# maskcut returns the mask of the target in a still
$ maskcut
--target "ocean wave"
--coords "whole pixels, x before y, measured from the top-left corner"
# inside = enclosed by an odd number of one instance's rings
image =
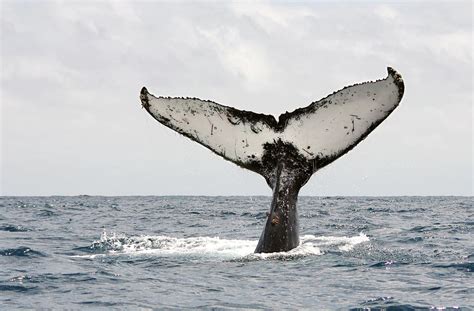
[[[451,306],[421,305],[407,304],[401,303],[395,300],[394,297],[386,296],[382,296],[369,299],[362,303],[360,307],[352,308],[348,309],[351,311],[379,310],[391,310],[414,311],[434,311],[441,310],[445,311],[458,310],[470,310],[459,306]]]
[[[13,232],[25,232],[30,230],[26,228],[18,225],[4,224],[6,225],[0,225],[0,231]]]
[[[25,292],[29,291],[35,288],[31,288],[20,285],[6,285],[0,284],[0,292],[8,291],[13,292]]]
[[[38,251],[32,250],[31,248],[25,247],[17,247],[19,248],[4,249],[0,249],[0,256],[11,256],[26,257],[30,257],[41,256],[41,257],[45,256],[44,254]]]
[[[434,265],[434,267],[439,268],[451,268],[455,269],[459,271],[468,272],[473,272],[474,270],[474,262],[466,262],[462,263],[456,263],[444,264],[440,264]]]

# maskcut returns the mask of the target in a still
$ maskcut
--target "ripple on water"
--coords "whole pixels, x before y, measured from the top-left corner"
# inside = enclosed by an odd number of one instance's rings
[[[362,303],[361,302],[361,306],[348,309],[351,311],[365,311],[369,310],[380,311],[426,311],[446,310],[449,311],[460,310],[461,308],[457,306],[435,306],[431,305],[427,306],[420,305],[406,304],[401,303],[395,300],[394,297],[386,296],[384,297],[378,297],[369,299]]]
[[[59,214],[55,212],[55,211],[47,209],[45,209],[40,211],[39,216],[44,217],[49,217],[56,216]]]
[[[346,257],[357,258],[372,268],[389,267],[396,267],[411,264],[424,264],[429,263],[427,255],[418,250],[410,249],[387,248],[375,243],[367,243],[345,254]]]
[[[0,292],[27,292],[36,289],[36,287],[28,287],[20,285],[18,285],[0,284]]]
[[[464,263],[458,263],[440,264],[434,265],[434,267],[439,268],[448,268],[455,269],[459,271],[468,272],[473,272],[474,270],[474,262],[466,262]]]
[[[30,249],[32,248],[24,247],[17,247],[19,248],[1,249],[0,250],[0,256],[6,256],[27,257],[42,257],[47,256],[41,252]]]
[[[370,267],[375,268],[382,267],[386,268],[389,267],[393,267],[405,265],[410,264],[406,262],[388,261],[381,261],[383,262],[378,262],[370,265]]]
[[[25,232],[30,231],[30,230],[24,227],[19,225],[6,224],[4,225],[0,225],[0,231],[13,232]]]

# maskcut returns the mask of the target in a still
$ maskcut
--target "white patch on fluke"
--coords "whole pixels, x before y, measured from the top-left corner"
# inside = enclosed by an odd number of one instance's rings
[[[150,106],[149,111],[157,120],[176,131],[189,137],[209,148],[216,153],[232,161],[245,162],[252,159],[261,159],[263,152],[263,144],[271,140],[275,135],[273,129],[264,122],[261,121],[254,123],[247,122],[234,113],[232,108],[223,106],[212,102],[189,98],[175,98],[155,97],[149,93],[148,98]]]
[[[346,149],[355,144],[363,135],[367,134],[371,127],[377,122],[384,119],[399,104],[399,90],[390,74],[386,79],[371,83],[356,85],[337,92],[324,99],[325,103],[317,104],[318,108],[312,113],[302,115],[300,119],[290,118],[282,135],[282,141],[292,142],[307,159],[314,159],[318,154],[323,157],[342,153]]]

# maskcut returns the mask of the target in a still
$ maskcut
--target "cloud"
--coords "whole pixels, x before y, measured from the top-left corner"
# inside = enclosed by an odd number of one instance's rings
[[[266,51],[258,45],[243,39],[238,29],[230,28],[225,28],[209,30],[201,29],[198,31],[206,40],[209,45],[214,47],[216,55],[224,67],[234,75],[244,80],[245,85],[249,88],[259,88],[271,78],[272,68],[269,55],[266,55]]]
[[[399,11],[394,8],[387,5],[378,5],[374,10],[375,14],[379,16],[380,18],[388,20],[392,20],[392,21],[398,18],[399,16]]]
[[[314,18],[318,15],[313,11],[303,6],[273,3],[260,1],[251,4],[243,2],[231,2],[230,6],[234,13],[240,18],[244,18],[248,19],[254,23],[260,28],[264,30],[269,35],[277,35],[281,29],[292,27],[296,23],[300,23],[301,20],[309,17]]]
[[[1,24],[2,182],[2,194],[74,194],[81,193],[120,194],[270,194],[260,177],[223,161],[200,146],[159,125],[140,108],[137,92],[144,85],[157,95],[194,96],[249,110],[277,114],[303,106],[349,84],[382,78],[386,75],[385,66],[391,65],[401,72],[406,82],[406,93],[401,105],[379,128],[354,150],[314,177],[302,192],[306,194],[470,194],[472,190],[472,76],[472,16],[470,2],[358,3],[309,2],[305,3],[189,3],[116,1],[104,2],[24,2],[6,1],[2,3]]]

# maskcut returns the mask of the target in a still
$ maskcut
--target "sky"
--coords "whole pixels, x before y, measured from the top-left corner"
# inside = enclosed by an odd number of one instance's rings
[[[468,1],[411,1],[240,2],[67,1],[23,1],[1,0],[0,4],[1,66],[1,195],[271,195],[271,191],[261,176],[225,161],[207,149],[159,124],[140,107],[139,92],[143,85],[154,95],[198,97],[241,109],[276,115],[308,105],[347,85],[387,77],[386,66],[393,66],[404,78],[406,91],[400,106],[373,132],[353,150],[314,175],[301,191],[300,195],[473,195],[473,166],[472,3]]]

